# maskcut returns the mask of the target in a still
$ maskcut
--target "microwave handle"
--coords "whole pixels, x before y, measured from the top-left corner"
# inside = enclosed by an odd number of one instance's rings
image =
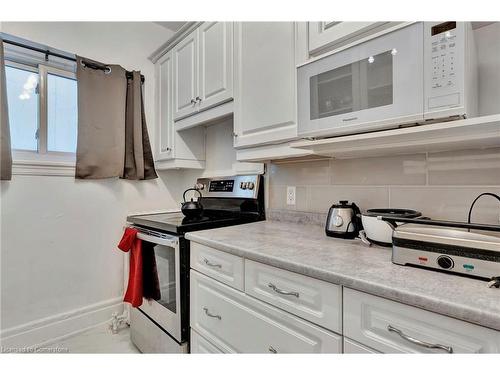
[[[162,245],[169,247],[176,247],[178,244],[178,238],[173,236],[169,238],[162,238],[145,234],[140,232],[137,234],[137,238],[144,241],[150,242],[155,244]]]

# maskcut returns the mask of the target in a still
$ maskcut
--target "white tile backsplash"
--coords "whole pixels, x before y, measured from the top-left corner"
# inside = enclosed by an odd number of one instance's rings
[[[481,193],[489,191],[500,194],[500,147],[483,150],[472,150],[386,157],[339,160],[319,160],[270,164],[269,182],[270,190],[269,208],[273,209],[317,213],[326,213],[332,204],[340,200],[354,201],[362,210],[381,207],[394,207],[415,209],[432,218],[450,220],[466,220],[469,207],[475,197]],[[473,221],[499,224],[500,204],[491,198],[482,198],[475,207]],[[286,185],[297,186],[296,206],[286,206]]]
[[[406,155],[391,157],[381,157],[358,159],[336,160],[331,160],[331,183],[335,185],[426,185],[426,158],[425,154],[419,154],[417,155]]]

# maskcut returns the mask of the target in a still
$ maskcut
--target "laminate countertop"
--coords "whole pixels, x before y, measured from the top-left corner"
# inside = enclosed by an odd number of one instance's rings
[[[186,239],[252,260],[365,292],[494,329],[500,330],[500,289],[488,288],[485,281],[428,270],[405,266],[396,265],[391,262],[391,249],[374,246],[369,248],[357,240],[346,240],[327,237],[322,227],[318,226],[275,221],[264,221],[254,223],[186,233]]]

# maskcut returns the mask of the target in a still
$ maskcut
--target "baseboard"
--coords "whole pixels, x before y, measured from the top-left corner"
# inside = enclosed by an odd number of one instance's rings
[[[0,340],[2,348],[22,348],[36,346],[56,341],[100,324],[110,320],[114,312],[121,314],[123,310],[123,304],[121,296],[109,300],[90,305],[84,307],[31,322],[4,330],[0,332]]]

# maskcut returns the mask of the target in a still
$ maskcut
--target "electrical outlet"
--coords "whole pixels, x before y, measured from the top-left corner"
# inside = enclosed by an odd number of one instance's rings
[[[296,203],[296,187],[294,186],[287,186],[287,197],[286,202],[287,200],[287,205],[295,205]]]

